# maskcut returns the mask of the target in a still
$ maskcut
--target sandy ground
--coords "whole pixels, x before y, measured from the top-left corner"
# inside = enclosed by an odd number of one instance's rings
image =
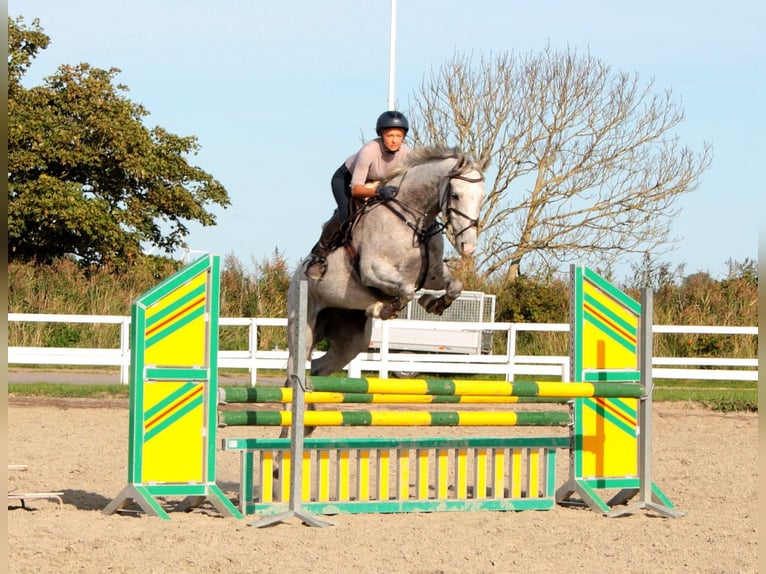
[[[29,500],[26,510],[9,500],[8,524],[10,572],[159,573],[272,572],[467,573],[555,572],[656,573],[660,572],[741,573],[758,572],[757,493],[757,414],[719,414],[682,404],[655,403],[653,472],[655,481],[687,516],[666,520],[643,510],[623,518],[607,518],[589,510],[559,507],[549,511],[444,513],[397,515],[338,515],[334,527],[310,528],[293,519],[262,530],[247,526],[254,519],[239,520],[222,517],[208,504],[187,513],[173,512],[169,521],[143,515],[105,515],[101,511],[127,483],[128,401],[54,400],[9,397],[8,463],[29,465],[28,472],[11,473],[9,487],[24,491],[63,491],[63,511],[54,500]],[[218,453],[219,484],[232,500],[238,496],[238,456],[234,453]],[[219,437],[249,436],[240,427],[219,430]],[[431,436],[462,431],[455,429],[424,429]]]

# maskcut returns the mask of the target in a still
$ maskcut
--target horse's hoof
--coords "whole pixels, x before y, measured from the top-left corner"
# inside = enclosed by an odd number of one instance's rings
[[[402,303],[400,297],[392,297],[388,302],[383,303],[380,309],[379,316],[380,319],[385,320],[393,319],[398,317],[398,313],[402,308]]]
[[[444,311],[450,305],[446,301],[444,296],[437,297],[429,294],[424,294],[418,300],[419,304],[429,313],[437,315],[442,315]]]
[[[386,305],[380,310],[379,317],[382,320],[387,320],[392,319],[397,317],[397,311],[390,305]]]
[[[430,313],[441,316],[445,310],[449,307],[450,303],[447,303],[444,297],[440,297],[430,301],[425,305],[425,309]]]

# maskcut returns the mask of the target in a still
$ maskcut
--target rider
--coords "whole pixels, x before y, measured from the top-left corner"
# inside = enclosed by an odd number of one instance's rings
[[[376,131],[378,137],[365,144],[358,152],[350,157],[336,170],[331,179],[331,188],[338,207],[331,218],[324,224],[321,236],[311,252],[311,258],[306,269],[306,275],[317,280],[322,278],[327,268],[326,258],[330,251],[334,240],[339,233],[343,224],[351,216],[353,208],[351,198],[363,201],[375,196],[385,199],[392,199],[397,189],[392,186],[380,186],[380,182],[386,178],[393,168],[401,164],[411,150],[404,141],[409,129],[407,118],[400,111],[385,111],[377,118]]]

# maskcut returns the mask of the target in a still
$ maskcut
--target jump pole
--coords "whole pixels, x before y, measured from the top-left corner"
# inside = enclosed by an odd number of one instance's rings
[[[555,501],[561,504],[585,505],[608,516],[618,516],[642,508],[652,510],[669,517],[682,516],[651,479],[651,406],[652,304],[651,293],[644,290],[641,305],[587,268],[572,266],[571,337],[570,345],[571,383],[512,383],[492,381],[475,381],[347,379],[342,381],[313,376],[311,391],[328,394],[366,393],[361,402],[379,402],[371,398],[377,396],[382,403],[386,393],[412,393],[413,397],[435,398],[448,397],[456,398],[483,395],[490,398],[527,397],[569,397],[573,422],[568,440],[570,460],[568,481],[555,492]],[[262,440],[225,440],[224,450],[240,450],[243,458],[242,485],[253,486],[244,469],[252,469],[254,454]],[[294,500],[300,501],[301,494],[294,489],[300,482],[292,473],[304,458],[293,456],[290,469]],[[609,502],[601,500],[597,492],[602,489],[620,489]],[[252,507],[250,488],[242,488],[243,512]],[[339,439],[338,445],[325,439],[318,444],[311,443],[310,448],[327,448],[347,443]],[[610,511],[612,506],[626,503],[638,493],[639,501],[631,507]],[[412,510],[408,502],[385,506],[390,511]],[[293,426],[293,437],[303,437],[302,429],[307,420],[301,416],[299,427]],[[341,426],[346,412],[327,412],[340,422],[332,423]],[[308,506],[321,513],[328,513],[317,503],[309,502]],[[441,502],[433,501],[427,510],[441,510]],[[453,509],[478,508],[455,502]],[[547,446],[554,448],[556,439],[543,438]],[[344,397],[336,396],[326,402],[346,402]],[[294,380],[303,384],[305,374],[301,371]],[[299,384],[301,400],[305,400],[305,385]],[[299,417],[278,423],[294,425]],[[332,515],[341,509],[329,502]],[[293,406],[301,415],[299,403]],[[571,500],[576,493],[581,499]],[[414,506],[422,511],[427,506]],[[283,439],[288,448],[293,445]]]

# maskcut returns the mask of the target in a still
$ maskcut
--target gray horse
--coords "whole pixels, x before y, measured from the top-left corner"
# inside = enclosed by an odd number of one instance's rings
[[[325,339],[329,342],[329,351],[311,362],[310,375],[323,376],[340,370],[358,354],[368,348],[371,329],[370,317],[392,319],[412,299],[419,288],[445,292],[440,296],[422,296],[418,302],[429,312],[440,315],[462,292],[462,283],[452,275],[443,260],[444,250],[443,231],[449,225],[451,241],[459,254],[469,256],[475,251],[478,235],[478,221],[484,196],[483,173],[488,165],[475,163],[457,148],[435,147],[419,147],[409,155],[406,163],[390,175],[386,184],[398,187],[397,195],[389,201],[369,200],[354,220],[348,244],[331,252],[327,258],[327,271],[321,280],[306,279],[305,273],[306,259],[294,272],[289,289],[288,301],[298,301],[296,296],[301,280],[308,280],[308,308],[306,317],[298,317],[297,303],[288,306],[288,373],[292,373],[296,344],[296,321],[306,321],[307,354],[309,358],[317,343]]]

